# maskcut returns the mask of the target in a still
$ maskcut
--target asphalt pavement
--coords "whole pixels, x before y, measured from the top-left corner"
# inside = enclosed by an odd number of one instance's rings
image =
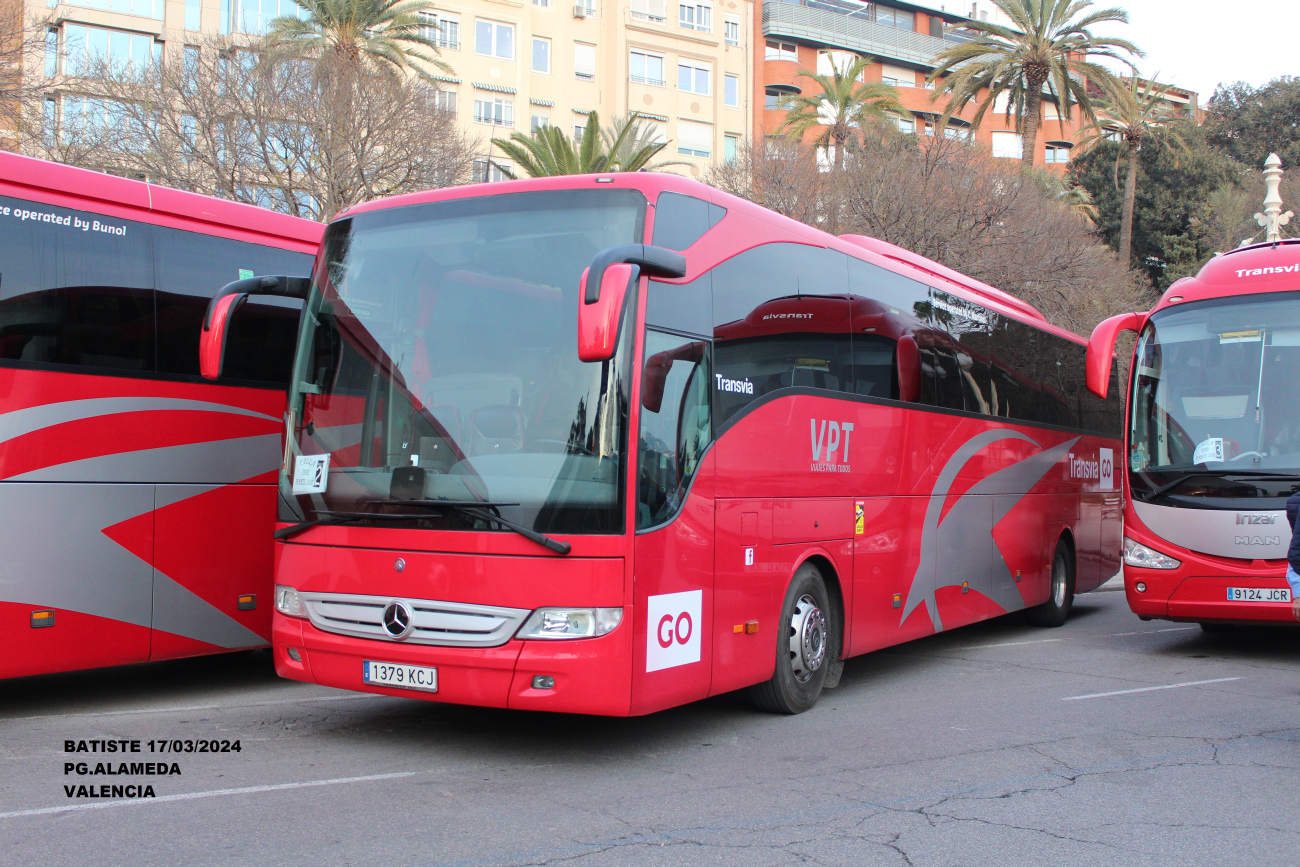
[[[1291,865],[1300,856],[1300,629],[1258,629],[1212,636],[1191,624],[1137,621],[1118,592],[1080,596],[1070,621],[1059,630],[1036,629],[1013,615],[848,661],[841,684],[808,713],[791,718],[758,713],[736,694],[641,718],[613,719],[504,712],[342,692],[276,679],[266,652],[0,682],[0,863],[31,865],[506,865],[1041,865]],[[80,775],[76,763],[173,762],[180,773],[147,778]],[[154,799],[68,798],[66,786],[136,784],[154,785]],[[141,753],[66,753],[67,740],[141,741]],[[159,754],[162,741],[205,743],[239,742],[239,752]]]

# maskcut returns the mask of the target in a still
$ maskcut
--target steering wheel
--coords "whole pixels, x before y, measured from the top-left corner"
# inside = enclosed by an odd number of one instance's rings
[[[1264,457],[1263,453],[1256,451],[1250,451],[1248,452],[1244,452],[1228,460],[1228,462],[1238,461],[1240,459],[1252,456],[1260,457]]]

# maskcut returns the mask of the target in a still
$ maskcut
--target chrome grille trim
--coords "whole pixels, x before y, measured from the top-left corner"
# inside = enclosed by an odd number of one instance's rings
[[[328,593],[300,592],[299,597],[312,624],[320,630],[336,634],[397,643],[382,629],[381,618],[384,607],[392,601],[403,601],[412,612],[413,627],[410,635],[399,643],[459,647],[490,647],[502,645],[509,641],[532,610],[443,601],[388,596]]]

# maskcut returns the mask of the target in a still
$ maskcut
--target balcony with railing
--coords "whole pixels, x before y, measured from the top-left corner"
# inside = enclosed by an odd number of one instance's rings
[[[946,33],[942,38],[893,27],[871,20],[872,6],[841,0],[767,0],[763,5],[763,32],[765,36],[783,36],[848,49],[880,59],[891,59],[934,67],[936,55],[947,47],[967,41],[969,37],[955,33]]]

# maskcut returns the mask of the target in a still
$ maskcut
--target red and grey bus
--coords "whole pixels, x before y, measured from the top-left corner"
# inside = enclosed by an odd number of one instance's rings
[[[324,226],[257,208],[0,152],[0,643],[0,678],[189,656],[266,645],[270,638],[275,479],[281,461],[284,402],[300,303],[268,299],[240,310],[231,329],[226,376],[214,384],[199,376],[199,329],[215,286],[270,269],[308,275]]]
[[[864,238],[831,236],[690,180],[666,174],[629,173],[510,182],[404,196],[351,208],[330,225],[314,268],[291,381],[276,563],[275,664],[286,677],[330,686],[474,705],[616,715],[642,714],[744,687],[768,710],[801,712],[838,681],[844,658],[1025,608],[1045,626],[1063,623],[1074,598],[1119,570],[1120,506],[1105,469],[1118,442],[1121,408],[1086,393],[1084,344],[1019,300],[893,246]],[[204,343],[205,376],[219,372],[224,315],[244,298],[247,287],[215,301]]]
[[[1198,622],[1209,631],[1239,623],[1295,623],[1285,571],[1291,533],[1285,515],[1285,499],[1300,487],[1300,271],[1300,242],[1286,241],[1242,247],[1211,259],[1196,276],[1175,281],[1150,311],[1116,316],[1096,326],[1089,345],[1089,388],[1104,394],[1117,335],[1124,330],[1137,332],[1128,389],[1124,471],[1125,518],[1124,559],[1125,590],[1130,607],[1140,618]]]

